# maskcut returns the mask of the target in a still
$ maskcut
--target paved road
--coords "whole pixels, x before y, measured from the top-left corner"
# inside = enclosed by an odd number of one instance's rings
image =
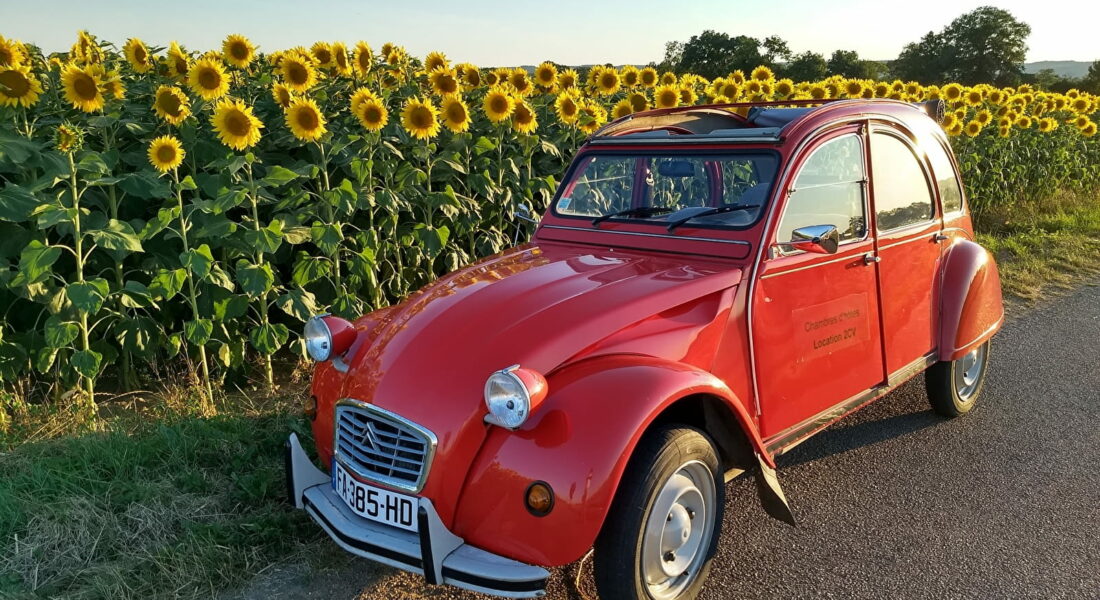
[[[1100,598],[1100,288],[1094,285],[1032,311],[1020,312],[994,341],[992,369],[981,403],[967,416],[948,422],[929,412],[921,377],[803,444],[780,460],[780,478],[800,523],[796,529],[768,519],[757,506],[751,481],[731,482],[720,550],[704,598]],[[359,590],[357,598],[478,598],[445,588],[425,588],[418,577],[388,572]],[[550,597],[560,600],[569,597],[561,571],[555,573]]]

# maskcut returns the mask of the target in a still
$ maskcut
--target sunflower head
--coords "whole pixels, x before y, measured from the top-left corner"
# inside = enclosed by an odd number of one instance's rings
[[[285,110],[291,105],[295,98],[294,94],[285,84],[276,82],[272,86],[272,97],[276,104]]]
[[[431,72],[439,68],[447,69],[450,65],[450,62],[444,53],[437,51],[432,51],[424,58],[424,70],[427,72]]]
[[[793,80],[787,79],[782,79],[775,82],[774,88],[774,92],[777,97],[784,99],[790,97],[795,92]]]
[[[429,73],[429,81],[435,94],[443,97],[456,94],[460,91],[460,86],[457,73],[454,69],[447,67],[438,67]]]
[[[206,100],[214,100],[223,96],[228,93],[230,80],[224,69],[221,62],[208,58],[202,58],[194,63],[188,73],[188,85],[194,93]]]
[[[104,95],[110,95],[113,99],[120,100],[124,98],[126,89],[122,81],[121,75],[116,71],[112,71],[106,75],[102,83]]]
[[[491,122],[498,123],[510,117],[515,108],[515,102],[512,97],[504,87],[500,86],[495,86],[490,88],[483,101],[483,110]]]
[[[557,67],[549,61],[545,61],[538,66],[535,71],[535,80],[538,85],[545,89],[550,89],[556,86],[558,74]]]
[[[1047,117],[1039,120],[1038,129],[1040,132],[1047,133],[1057,129],[1058,123],[1055,119]]]
[[[285,112],[285,121],[288,128],[296,138],[304,142],[316,141],[327,132],[325,117],[312,99],[304,98],[299,98],[292,101]]]
[[[1097,123],[1090,120],[1084,127],[1078,128],[1081,134],[1086,137],[1093,137],[1097,132]]]
[[[18,66],[16,67],[0,67],[0,106],[20,106],[28,108],[36,104],[43,88],[40,81],[27,66]]]
[[[148,157],[151,164],[160,172],[164,173],[177,168],[182,162],[185,156],[185,153],[179,140],[172,136],[161,136],[151,141],[148,150]]]
[[[181,48],[177,42],[173,41],[170,45],[166,58],[169,76],[175,78],[186,76],[190,68],[190,56]]]
[[[965,127],[964,132],[967,136],[972,138],[978,135],[981,131],[983,127],[981,123],[976,120],[971,120]]]
[[[612,110],[612,119],[617,120],[633,113],[633,107],[629,99],[624,99],[616,103]]]
[[[580,103],[578,116],[577,120],[579,129],[586,134],[592,134],[597,130],[606,122],[607,114],[603,107],[590,99],[586,99]]]
[[[621,79],[619,73],[616,69],[610,67],[606,67],[597,72],[594,83],[596,91],[601,95],[606,96],[612,95],[619,91],[621,87]]]
[[[138,38],[129,38],[123,47],[123,51],[127,61],[136,73],[145,73],[152,69],[153,65],[149,52],[143,41]]]
[[[502,82],[498,74],[495,70],[490,70],[485,74],[483,79],[486,85],[491,87],[494,86],[499,85],[502,83],[506,83],[506,81]]]
[[[78,32],[78,39],[71,48],[70,53],[70,59],[74,62],[80,63],[85,65],[98,64],[103,61],[103,52],[97,39],[85,29]]]
[[[414,97],[407,100],[402,111],[402,124],[408,133],[418,139],[427,140],[437,136],[441,128],[438,110],[434,104],[428,98],[418,98]]]
[[[313,87],[317,83],[316,72],[310,59],[303,55],[296,53],[289,53],[283,58],[280,68],[285,85],[291,90],[299,93],[304,92]]]
[[[255,57],[255,46],[247,38],[242,35],[236,34],[231,34],[223,41],[222,52],[225,62],[233,66],[240,68],[247,68]]]
[[[650,88],[654,88],[658,84],[659,78],[657,70],[652,67],[644,67],[639,74],[639,82],[643,87]]]
[[[580,107],[580,102],[577,95],[574,91],[564,91],[559,94],[555,100],[554,106],[559,119],[564,124],[570,125],[576,123],[579,115]]]
[[[468,130],[471,122],[471,118],[467,106],[459,94],[446,96],[443,100],[441,106],[441,117],[444,126],[453,132],[458,133],[464,132]]]
[[[993,117],[992,113],[988,110],[983,109],[977,112],[975,116],[975,120],[983,126],[987,125],[992,121]]]
[[[538,126],[536,113],[526,100],[521,99],[516,102],[512,117],[512,126],[515,131],[524,134],[529,134],[534,133]]]
[[[1032,126],[1033,122],[1032,118],[1026,115],[1024,115],[1017,118],[1015,122],[1015,126],[1024,129],[1028,129]]]
[[[508,77],[507,81],[515,90],[519,95],[524,96],[530,95],[534,90],[534,85],[526,69],[522,68],[516,68],[511,71]]]
[[[362,126],[369,131],[376,132],[382,129],[388,122],[388,111],[382,101],[377,98],[369,98],[362,102],[354,113]]]
[[[321,41],[317,41],[310,48],[311,53],[318,66],[323,69],[332,67],[334,64],[334,57],[331,44]]]
[[[480,87],[482,80],[481,73],[477,66],[468,63],[464,63],[458,66],[458,72],[466,89],[474,89]]]
[[[65,97],[73,107],[85,112],[93,112],[103,108],[105,101],[101,86],[102,78],[100,71],[93,65],[82,67],[72,63],[65,67],[61,77]]]
[[[244,150],[256,144],[260,140],[263,124],[253,113],[252,108],[246,105],[241,100],[223,99],[215,106],[211,121],[213,127],[224,145],[236,150]]]
[[[9,40],[0,35],[0,67],[15,67],[21,65],[27,58],[25,50],[22,43],[15,40]]]
[[[366,42],[360,41],[356,43],[353,53],[352,67],[356,75],[362,78],[366,77],[370,72],[374,63],[374,59],[372,51],[369,45]]]
[[[680,99],[680,104],[688,106],[694,105],[698,99],[698,96],[692,87],[681,85],[679,89]]]
[[[83,143],[83,130],[69,123],[60,124],[54,134],[54,146],[61,152],[66,153],[75,152],[81,148]]]
[[[811,98],[817,100],[826,99],[829,95],[828,89],[823,85],[819,83],[816,83],[810,86],[809,93]],[[899,93],[893,90],[892,89],[890,93]]]
[[[175,86],[161,85],[154,94],[154,103],[153,107],[156,114],[170,124],[179,126],[191,113],[189,105],[189,99],[185,93]]]
[[[662,73],[660,79],[660,84],[665,85],[673,85],[678,82],[678,78],[676,74],[667,70],[666,72]]]
[[[559,73],[558,80],[558,85],[561,89],[566,90],[574,89],[577,87],[578,77],[577,71],[573,69],[567,69]]]
[[[963,101],[969,106],[977,106],[983,102],[984,96],[981,89],[977,88],[971,88],[965,92],[963,96]]]
[[[627,65],[621,69],[621,77],[623,86],[631,89],[640,85],[640,70],[636,67],[632,65]]]
[[[654,92],[654,103],[655,107],[660,109],[667,108],[672,108],[678,106],[681,100],[680,92],[676,85],[665,84],[658,87]]]
[[[751,79],[746,82],[744,86],[744,90],[745,94],[750,95],[756,95],[760,94],[765,83],[755,79]]]
[[[642,92],[633,92],[628,95],[626,99],[631,105],[632,112],[639,112],[647,110],[649,107],[649,101],[646,95]]]
[[[352,114],[359,114],[359,110],[364,102],[374,99],[377,99],[377,94],[368,88],[364,86],[359,88],[351,95],[350,106]]]
[[[335,72],[340,75],[346,76],[352,74],[352,64],[349,60],[349,52],[345,44],[341,42],[334,42],[331,47],[332,51],[333,63],[332,67]]]
[[[764,82],[765,81],[769,81],[774,79],[774,73],[769,67],[761,65],[752,70],[750,77],[753,80]]]

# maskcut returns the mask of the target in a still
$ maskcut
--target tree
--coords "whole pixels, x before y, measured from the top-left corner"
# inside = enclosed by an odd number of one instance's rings
[[[686,43],[672,42],[666,44],[665,62],[671,69],[679,73],[692,72],[711,79],[725,76],[737,69],[747,72],[759,65],[766,65],[774,70],[778,62],[789,58],[790,51],[785,41],[775,35],[762,40],[744,35],[734,36],[712,30],[707,30],[693,36]]]
[[[1081,90],[1094,94],[1100,94],[1100,60],[1095,60],[1090,66],[1087,74],[1081,81]]]
[[[1014,17],[1006,10],[985,6],[960,16],[939,33],[928,32],[919,42],[907,44],[891,68],[898,78],[918,80],[927,83],[943,83],[950,80],[969,85],[980,83],[993,83],[997,85],[1013,85],[1021,79],[1027,49],[1026,40],[1031,31],[1030,26]]]
[[[945,61],[946,57],[939,35],[929,31],[919,42],[907,44],[897,58],[890,65],[890,70],[894,77],[903,80],[915,80],[926,84],[943,83],[947,77],[946,72],[947,66]]]
[[[797,82],[806,81],[817,81],[824,78],[827,73],[827,65],[824,56],[815,52],[807,51],[796,56],[782,68],[783,75]]]
[[[882,67],[881,62],[862,60],[856,51],[842,50],[836,50],[829,59],[827,65],[827,74],[832,75],[838,75],[854,79],[873,79],[880,74]]]

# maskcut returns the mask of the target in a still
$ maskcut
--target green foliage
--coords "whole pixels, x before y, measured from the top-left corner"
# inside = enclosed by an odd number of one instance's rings
[[[929,32],[917,42],[908,44],[891,66],[895,76],[904,80],[914,80],[937,84],[955,81],[967,85],[990,83],[1000,86],[1014,85],[1020,80],[1027,51],[1026,40],[1031,31],[1030,25],[1016,19],[1006,10],[985,6],[960,16],[938,33]]]

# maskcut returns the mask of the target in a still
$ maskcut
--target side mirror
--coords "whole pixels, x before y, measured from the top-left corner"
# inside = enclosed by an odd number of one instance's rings
[[[795,229],[792,233],[792,239],[788,244],[795,249],[813,253],[832,254],[837,252],[840,239],[837,227],[833,225],[816,225]]]
[[[531,208],[525,203],[521,203],[516,207],[515,214],[516,218],[529,222],[534,223],[538,222],[532,214]]]

